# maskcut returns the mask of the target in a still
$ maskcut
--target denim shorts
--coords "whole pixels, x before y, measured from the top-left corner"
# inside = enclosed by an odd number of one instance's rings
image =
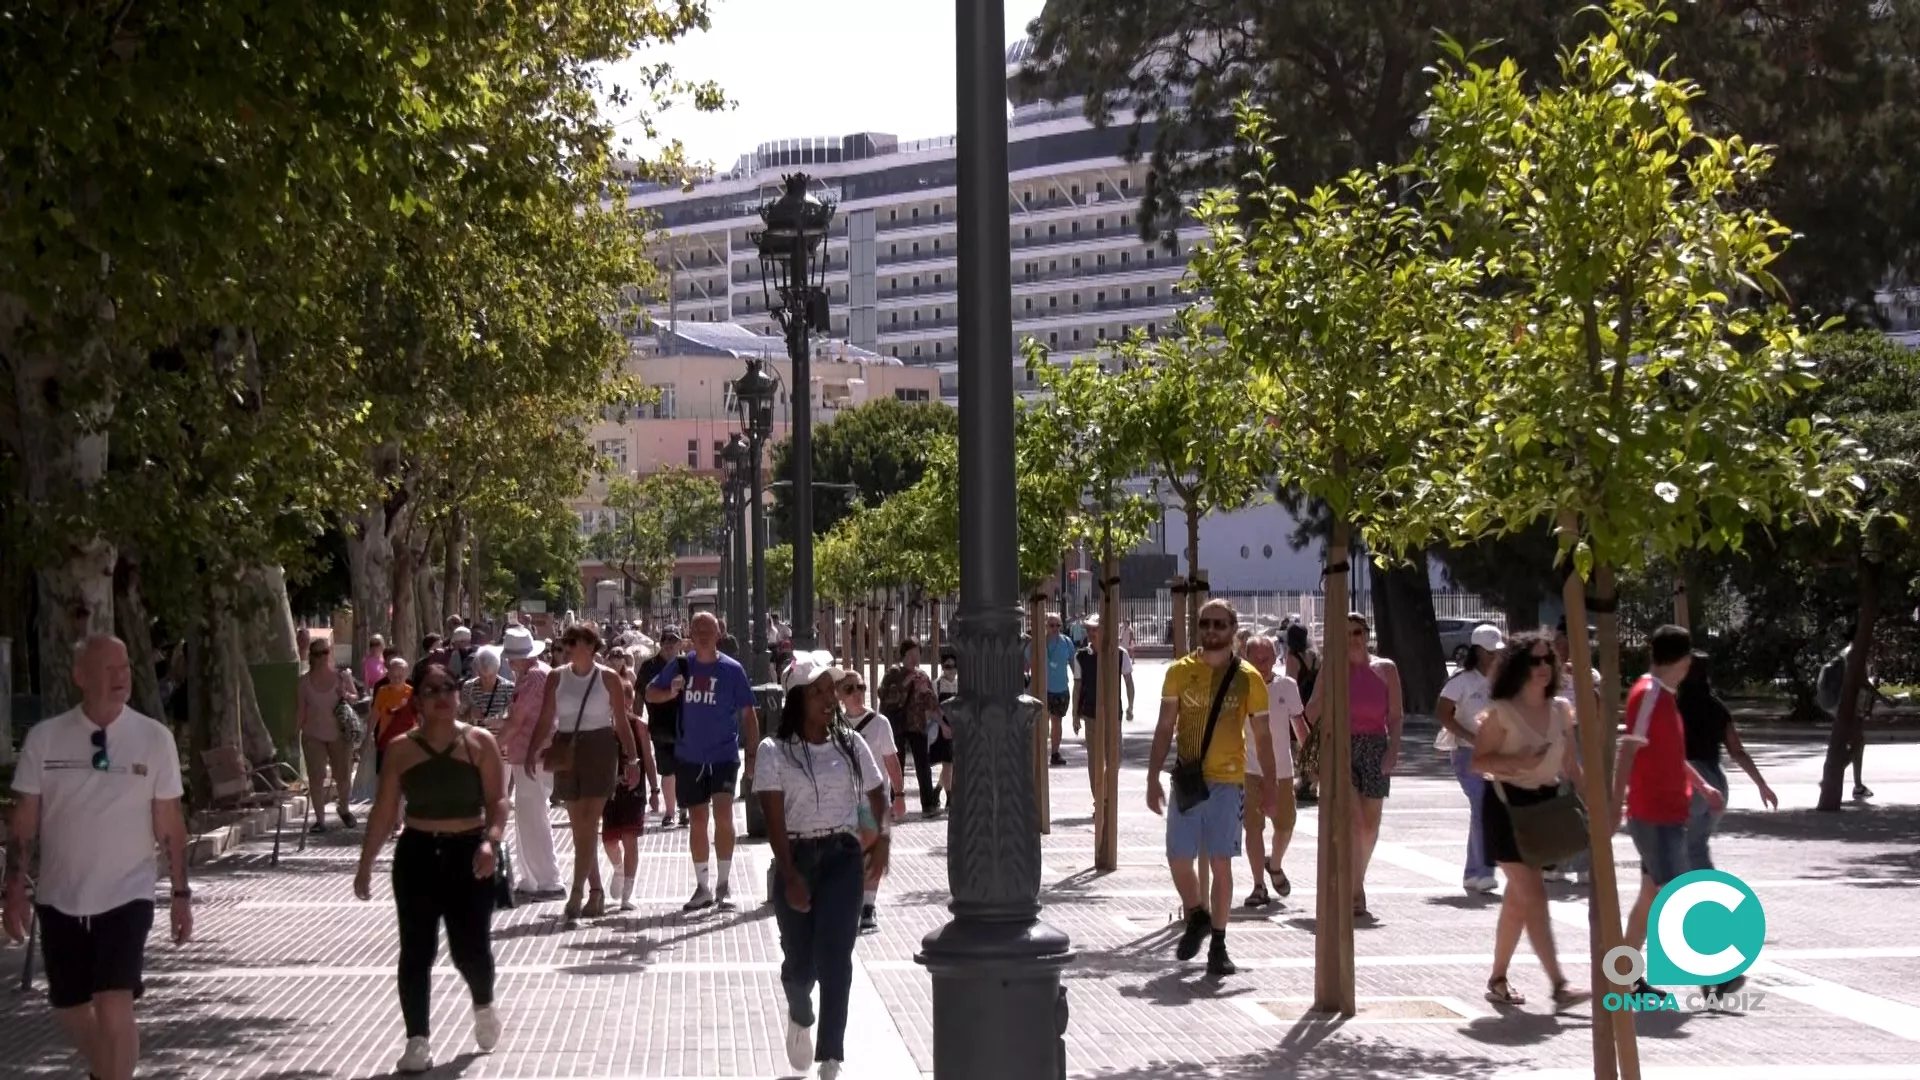
[[[1684,823],[1660,824],[1629,818],[1626,823],[1627,830],[1639,855],[1643,875],[1651,878],[1657,886],[1663,886],[1691,870],[1686,845],[1686,827]]]
[[[1167,806],[1166,854],[1170,860],[1191,860],[1198,856],[1203,842],[1209,858],[1237,857],[1242,854],[1243,837],[1244,789],[1238,784],[1208,782],[1209,797],[1189,811],[1183,812],[1170,800]]]

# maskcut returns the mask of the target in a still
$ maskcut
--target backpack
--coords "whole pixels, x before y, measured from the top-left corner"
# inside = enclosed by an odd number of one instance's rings
[[[883,677],[878,693],[880,711],[890,718],[906,719],[910,685],[909,673],[901,665],[889,669]]]
[[[1817,677],[1816,692],[1816,704],[1821,710],[1830,714],[1837,714],[1841,698],[1848,655],[1843,651],[1824,666]]]

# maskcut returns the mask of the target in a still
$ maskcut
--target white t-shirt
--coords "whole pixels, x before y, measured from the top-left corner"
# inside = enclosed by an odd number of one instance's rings
[[[1455,722],[1469,732],[1477,734],[1480,716],[1491,704],[1491,682],[1480,670],[1463,670],[1448,680],[1440,693],[1441,699],[1455,703]],[[1436,749],[1449,752],[1459,746],[1459,742],[1452,732],[1443,726],[1435,741]]]
[[[1578,711],[1570,665],[1563,665],[1560,674],[1561,686],[1557,697]],[[1590,668],[1592,685],[1597,688],[1601,685],[1601,676],[1599,670]]]
[[[1293,717],[1304,714],[1304,706],[1297,682],[1277,668],[1275,676],[1268,684],[1269,708],[1267,716],[1277,771],[1283,777],[1292,777],[1294,764],[1291,742],[1291,728]],[[1249,776],[1263,776],[1251,727],[1247,737],[1246,771]]]
[[[35,899],[75,918],[99,915],[134,901],[152,901],[158,874],[152,804],[157,800],[179,799],[183,793],[177,747],[171,732],[161,723],[128,707],[106,728],[97,728],[78,707],[29,728],[15,773],[14,791],[40,797],[40,871]],[[94,769],[94,732],[104,731],[108,769]]]
[[[810,833],[836,829],[855,830],[858,826],[858,809],[863,794],[884,786],[885,779],[865,738],[847,738],[843,744],[834,738],[817,745],[802,741],[782,742],[770,737],[762,740],[756,759],[754,787],[757,792],[783,791],[788,833]],[[877,719],[872,729],[884,723]]]
[[[858,719],[849,718],[848,723],[864,739],[883,777],[887,777],[890,789],[891,780],[886,767],[887,756],[897,754],[898,750],[891,723],[886,716],[870,710]]]

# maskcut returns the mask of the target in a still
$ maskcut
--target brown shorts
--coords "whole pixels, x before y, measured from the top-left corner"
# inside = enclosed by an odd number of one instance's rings
[[[1264,782],[1261,777],[1249,773],[1246,778],[1246,795],[1243,808],[1243,824],[1247,829],[1263,828],[1266,816],[1264,812]],[[1296,825],[1297,808],[1293,784],[1290,780],[1278,784],[1278,809],[1272,820],[1277,834],[1291,834]]]
[[[573,769],[555,774],[555,795],[564,802],[593,798],[606,799],[613,794],[619,763],[620,751],[618,738],[611,728],[600,728],[573,734],[560,734],[553,740],[557,746],[569,740],[574,744]]]

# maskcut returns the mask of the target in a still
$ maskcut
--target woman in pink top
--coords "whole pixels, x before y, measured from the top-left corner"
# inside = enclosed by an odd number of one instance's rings
[[[1401,682],[1393,661],[1371,655],[1368,649],[1370,625],[1364,614],[1348,614],[1350,758],[1351,776],[1357,795],[1352,817],[1354,916],[1370,917],[1364,894],[1364,879],[1378,838],[1384,800],[1390,793],[1390,779],[1396,766],[1403,719]],[[1305,711],[1309,722],[1317,724],[1323,704],[1324,677],[1316,682],[1314,694]]]
[[[386,677],[388,659],[385,654],[385,645],[383,637],[377,633],[370,637],[367,651],[362,660],[362,683],[368,695],[372,695],[375,685]]]

